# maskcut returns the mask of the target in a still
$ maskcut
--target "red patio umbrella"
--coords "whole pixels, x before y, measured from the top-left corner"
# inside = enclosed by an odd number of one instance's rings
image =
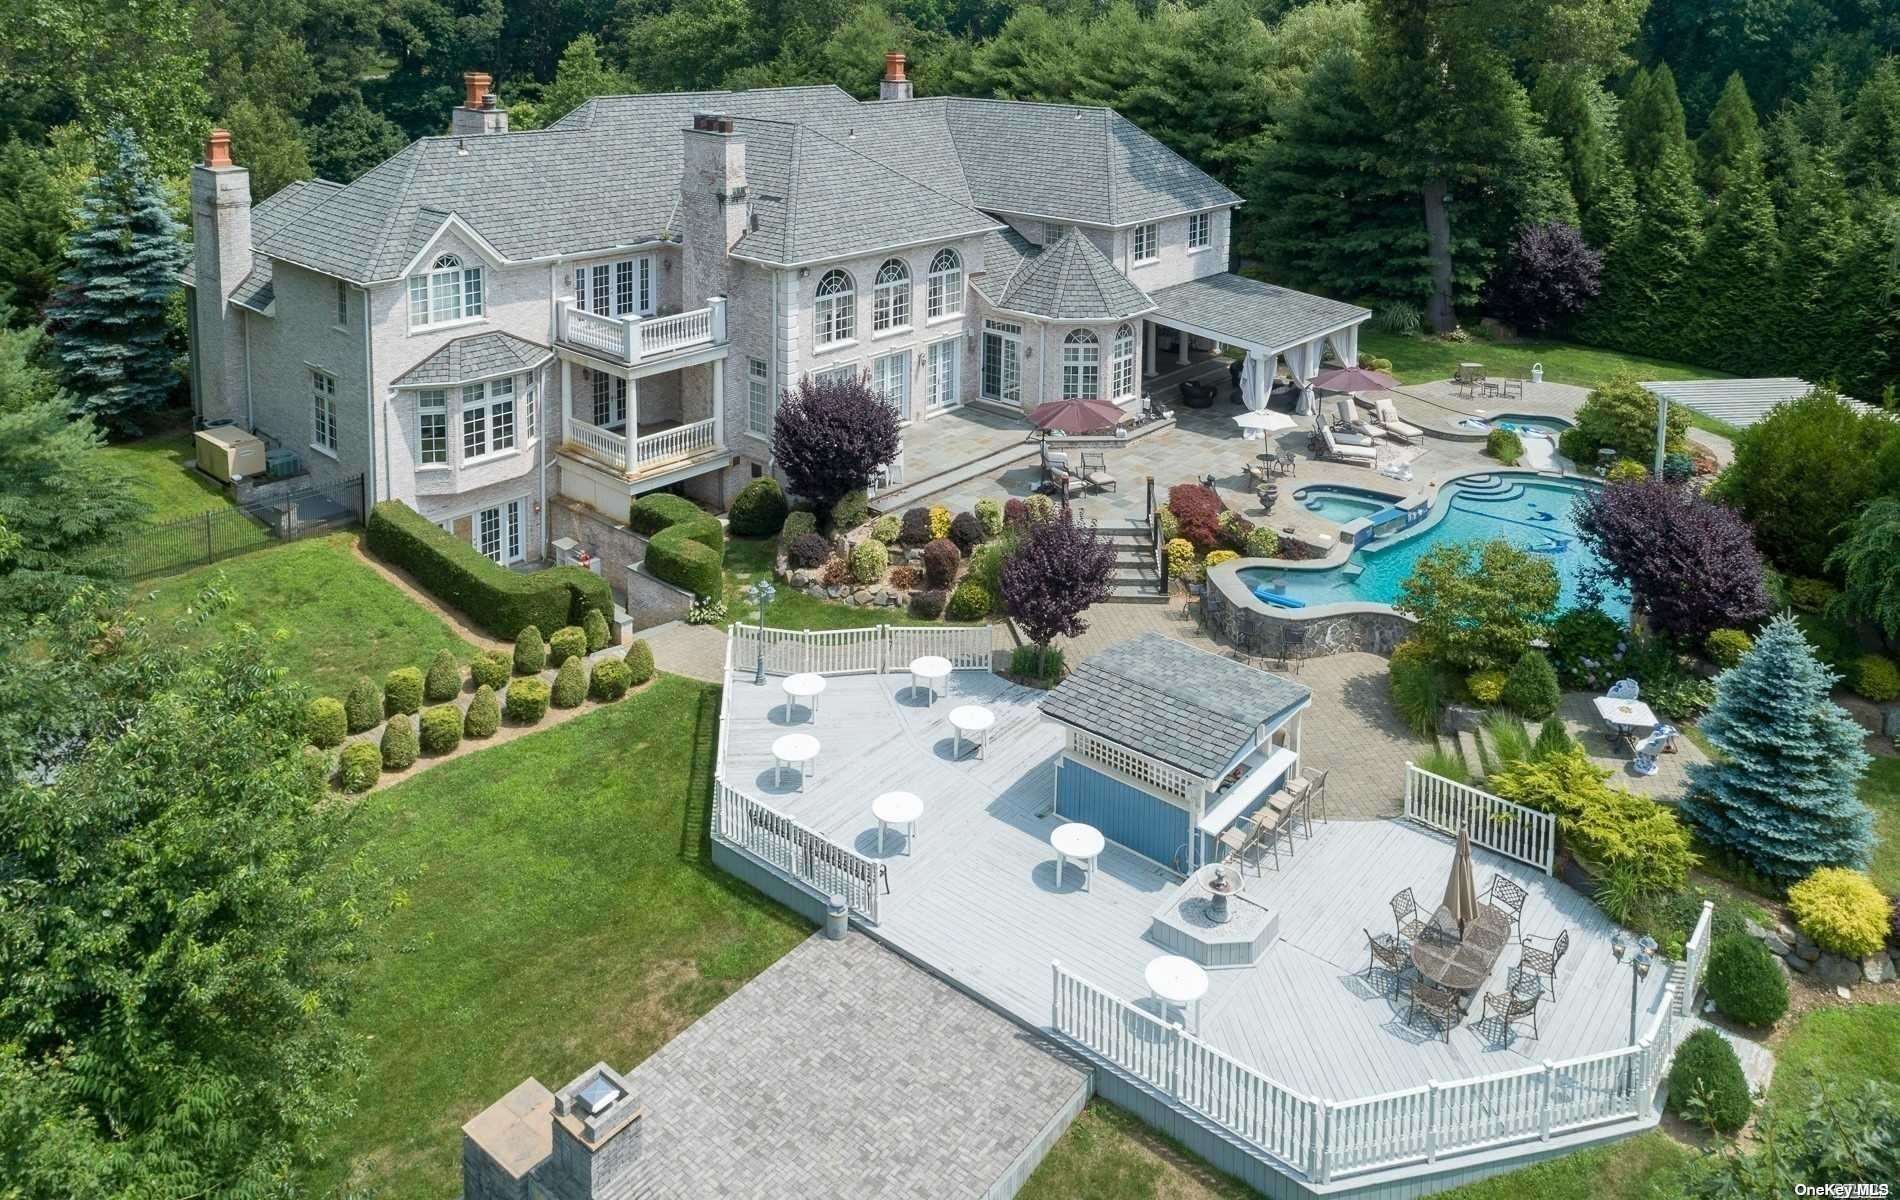
[[[1125,415],[1119,406],[1106,400],[1070,398],[1045,403],[1032,410],[1028,417],[1032,424],[1045,431],[1060,431],[1066,434],[1086,434],[1111,429],[1121,421]]]
[[[1398,380],[1385,373],[1355,366],[1332,368],[1319,372],[1313,380],[1313,386],[1319,389],[1334,392],[1355,393],[1369,391],[1389,390],[1398,386]]]

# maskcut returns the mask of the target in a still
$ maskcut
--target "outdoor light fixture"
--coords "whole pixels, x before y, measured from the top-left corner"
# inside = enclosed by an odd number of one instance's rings
[[[747,587],[746,592],[756,605],[758,614],[758,641],[756,649],[754,683],[762,686],[765,682],[765,670],[763,656],[765,637],[765,610],[775,596],[777,588],[768,580],[761,580]]]
[[[1627,964],[1632,969],[1631,982],[1629,1032],[1629,1045],[1635,1045],[1637,1036],[1638,998],[1640,983],[1650,972],[1659,945],[1652,936],[1644,935],[1635,944],[1636,952]],[[1615,959],[1622,964],[1632,948],[1624,933],[1619,930],[1613,940],[1611,948]],[[1626,1057],[1625,1077],[1625,1090],[1629,1087],[1631,1065]]]

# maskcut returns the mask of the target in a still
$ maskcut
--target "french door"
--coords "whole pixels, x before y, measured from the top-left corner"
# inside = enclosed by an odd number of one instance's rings
[[[1020,406],[1022,401],[1021,390],[1021,327],[1005,322],[987,321],[983,340],[981,392],[984,398]]]
[[[523,502],[518,500],[480,510],[475,514],[472,533],[475,549],[502,566],[523,560]]]

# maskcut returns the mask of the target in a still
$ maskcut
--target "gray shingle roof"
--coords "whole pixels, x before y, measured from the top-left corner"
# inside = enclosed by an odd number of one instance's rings
[[[1155,302],[1116,269],[1087,236],[1072,226],[1057,242],[1024,259],[993,302],[999,307],[1052,320],[1073,321],[1104,321],[1121,319],[1154,310]],[[987,257],[985,275],[990,273]]]
[[[1310,688],[1273,674],[1229,660],[1158,633],[1149,633],[1086,659],[1041,704],[1049,716],[1206,779],[1213,778],[1250,741],[1259,725],[1310,699]]]
[[[336,192],[342,190],[342,185],[322,180],[292,182],[252,208],[252,239],[255,246],[297,219]],[[232,292],[231,303],[271,316],[274,302],[273,269],[271,259],[263,253],[253,252],[251,271]]]
[[[1370,312],[1356,305],[1299,292],[1228,273],[1221,273],[1158,289],[1152,294],[1162,321],[1171,318],[1224,335],[1224,340],[1276,353],[1343,326],[1369,318]]]
[[[525,371],[545,361],[551,354],[548,348],[504,332],[495,331],[455,339],[443,346],[396,379],[393,384],[400,387],[446,386]]]

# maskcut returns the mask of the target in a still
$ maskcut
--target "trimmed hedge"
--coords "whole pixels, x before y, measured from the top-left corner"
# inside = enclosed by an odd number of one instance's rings
[[[348,733],[363,732],[373,728],[381,722],[385,714],[382,693],[373,681],[367,676],[359,676],[352,686],[344,703]]]
[[[776,479],[766,476],[748,482],[734,498],[728,514],[731,531],[736,535],[751,537],[768,537],[778,533],[784,522],[789,510],[782,488]]]
[[[1678,1048],[1668,1078],[1668,1106],[1670,1110],[1689,1119],[1706,1121],[1723,1133],[1733,1133],[1745,1124],[1752,1108],[1752,1098],[1736,1052],[1723,1036],[1712,1028],[1703,1028],[1689,1035]],[[1698,1114],[1690,1103],[1700,1096],[1702,1109]]]
[[[493,691],[506,686],[512,671],[512,662],[508,655],[498,651],[483,651],[470,663],[470,675],[477,687],[487,686]]]
[[[345,747],[341,753],[338,773],[339,783],[343,790],[353,793],[365,792],[375,785],[380,777],[382,766],[381,750],[375,745],[368,742],[358,742]]]
[[[976,501],[973,506],[973,513],[981,523],[987,538],[993,539],[1001,535],[1004,528],[1003,506],[993,498],[984,498]]]
[[[723,563],[724,531],[717,519],[689,500],[660,492],[639,497],[630,510],[629,525],[649,538],[644,566],[657,578],[693,593],[697,597],[717,597],[723,594]]]
[[[536,675],[546,667],[548,654],[547,646],[538,627],[531,625],[522,629],[516,637],[512,658],[512,667],[515,675],[526,676]]]
[[[650,541],[644,562],[648,570],[656,577],[692,593],[697,597],[718,597],[723,591],[722,554],[688,538],[663,536]]]
[[[584,656],[587,651],[587,639],[584,630],[576,626],[570,626],[556,630],[548,640],[549,658],[549,665],[558,668],[571,659]]]
[[[713,529],[712,540],[706,542],[710,548],[722,545],[717,519],[685,497],[666,493],[648,493],[635,500],[630,508],[629,525],[634,531],[650,538],[670,528],[684,525],[700,534],[702,542],[706,537],[704,526],[709,524]]]
[[[966,556],[979,545],[986,541],[989,535],[982,520],[972,512],[959,513],[952,519],[949,530],[949,537]]]
[[[897,514],[885,513],[874,519],[870,528],[871,537],[888,547],[898,541],[901,530],[901,521]]]
[[[598,611],[589,609],[580,624],[585,636],[586,651],[591,654],[605,648],[611,642],[612,635],[606,616]]]
[[[926,581],[931,588],[946,589],[952,584],[961,565],[962,555],[956,544],[947,538],[939,538],[933,540],[925,546],[922,557]]]
[[[900,542],[907,547],[919,547],[932,540],[930,509],[921,507],[914,507],[903,512],[900,528]]]
[[[423,700],[433,703],[443,703],[454,699],[461,692],[462,684],[461,670],[452,653],[446,649],[441,649],[432,659],[424,678]]]
[[[463,719],[462,714],[454,704],[442,704],[423,710],[420,722],[420,744],[423,751],[432,755],[447,754],[458,747],[462,738]]]
[[[382,765],[385,770],[398,771],[413,765],[419,755],[419,743],[415,727],[407,714],[399,713],[391,716],[385,726],[380,745]]]
[[[801,535],[817,532],[816,514],[808,510],[800,509],[788,513],[779,533],[781,545],[787,545]]]
[[[911,596],[909,608],[912,615],[925,620],[936,620],[942,616],[946,603],[946,593],[940,589],[915,591]]]
[[[421,707],[424,691],[424,677],[420,669],[413,667],[404,667],[388,672],[384,687],[384,706],[386,715],[408,714],[415,713]]]
[[[319,697],[310,701],[306,710],[305,726],[306,738],[311,745],[324,749],[336,747],[342,743],[347,733],[345,708],[341,702],[331,697]]]
[[[604,659],[594,665],[588,683],[588,693],[593,699],[601,701],[616,701],[624,697],[630,686],[631,673],[625,662],[620,660]]]
[[[518,723],[531,724],[539,721],[546,713],[549,704],[550,690],[547,684],[538,678],[522,678],[514,681],[507,689],[505,699],[505,712],[509,719]]]
[[[638,686],[646,683],[652,679],[655,673],[655,664],[650,645],[643,639],[635,639],[628,647],[622,658],[629,670],[629,686]]]
[[[463,725],[464,736],[471,739],[480,739],[493,736],[500,726],[500,705],[493,687],[483,684],[477,688],[465,715]]]
[[[1758,1027],[1772,1026],[1787,1010],[1789,1002],[1788,981],[1773,953],[1763,943],[1744,933],[1729,933],[1715,939],[1709,958],[1706,977],[1709,994],[1719,1010],[1741,1024]]]
[[[882,542],[873,538],[862,541],[852,549],[847,560],[853,582],[861,584],[872,584],[882,581],[889,566],[888,551]]]
[[[440,528],[399,501],[385,501],[373,506],[367,525],[365,545],[373,554],[407,571],[431,596],[460,611],[492,636],[511,640],[528,624],[550,629],[580,621],[589,608],[612,613],[613,595],[606,581],[581,566],[557,567],[530,573],[512,571],[491,561],[466,541]]]
[[[576,656],[567,659],[560,668],[550,691],[550,702],[555,708],[567,709],[577,707],[586,697],[587,683],[583,658]]]
[[[830,543],[821,535],[814,533],[805,533],[797,536],[786,546],[786,556],[788,564],[795,568],[805,569],[814,568],[824,563],[830,557]]]

